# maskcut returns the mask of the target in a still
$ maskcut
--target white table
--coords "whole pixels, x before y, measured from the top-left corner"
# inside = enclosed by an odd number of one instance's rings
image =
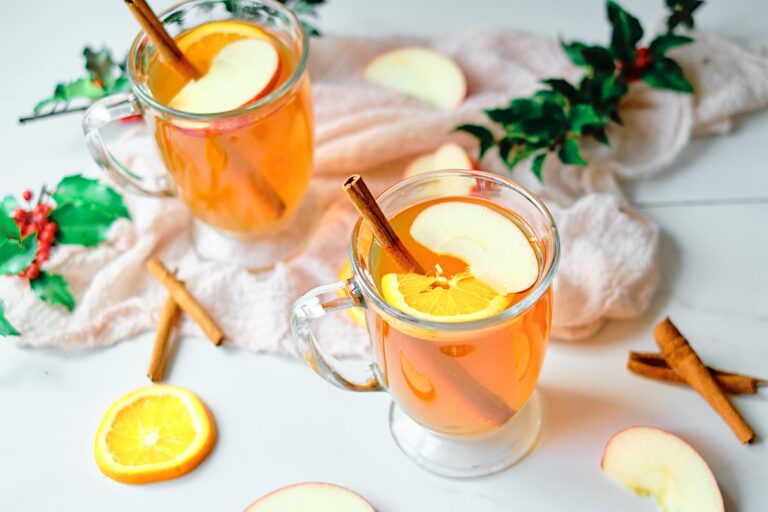
[[[438,478],[414,466],[394,445],[385,422],[389,400],[385,394],[357,395],[327,386],[302,363],[225,348],[218,350],[200,338],[183,341],[169,381],[193,389],[210,405],[221,434],[209,459],[189,476],[170,482],[141,486],[120,485],[98,473],[92,454],[92,439],[101,415],[112,401],[128,390],[147,384],[144,374],[153,336],[143,335],[105,350],[77,352],[20,349],[0,338],[0,510],[5,512],[55,510],[238,510],[267,491],[293,482],[323,480],[347,486],[367,496],[382,512],[419,510],[654,511],[653,503],[633,496],[601,475],[598,467],[603,445],[613,433],[629,425],[646,424],[669,429],[690,441],[710,463],[721,485],[729,511],[762,512],[768,508],[768,451],[764,440],[748,448],[739,444],[725,425],[693,391],[636,377],[623,369],[628,349],[654,350],[650,329],[663,314],[672,315],[706,360],[725,369],[768,375],[768,229],[768,111],[745,120],[733,135],[694,142],[669,172],[655,179],[626,187],[629,195],[664,228],[661,243],[662,285],[648,312],[639,319],[612,322],[596,336],[582,343],[552,343],[540,381],[547,421],[539,448],[516,467],[491,477],[462,481]],[[119,0],[4,2],[0,19],[3,75],[0,81],[0,136],[3,166],[0,182],[2,194],[57,181],[60,176],[73,171],[96,172],[81,139],[78,115],[19,126],[14,122],[59,80],[80,74],[82,45],[105,43],[121,55],[138,29]],[[605,40],[607,30],[602,1],[536,0],[412,1],[332,0],[322,11],[322,27],[329,32],[375,35],[399,32],[418,34],[458,31],[470,25],[497,24],[546,34]],[[738,2],[712,2],[701,10],[700,26],[744,42],[765,40],[768,2],[743,0]],[[755,397],[737,398],[735,402],[762,437],[768,437],[768,403],[766,391]],[[649,24],[662,14],[662,1],[623,1]]]

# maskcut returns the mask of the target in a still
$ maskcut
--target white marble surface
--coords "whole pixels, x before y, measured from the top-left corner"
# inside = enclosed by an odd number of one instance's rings
[[[546,409],[546,427],[538,450],[514,468],[490,477],[465,481],[442,479],[418,469],[397,450],[386,428],[387,396],[350,394],[325,385],[301,363],[224,348],[218,350],[202,339],[184,339],[169,381],[193,389],[210,405],[221,434],[212,456],[196,471],[176,481],[135,487],[118,484],[99,474],[92,456],[92,438],[102,412],[118,395],[147,383],[144,374],[152,336],[142,336],[106,350],[80,353],[22,350],[0,339],[0,509],[4,512],[55,510],[240,510],[255,498],[281,485],[308,480],[325,480],[348,486],[368,497],[381,512],[420,510],[535,511],[655,510],[651,502],[633,496],[602,476],[598,466],[602,448],[611,434],[629,425],[646,424],[668,429],[688,439],[710,463],[720,483],[730,512],[763,512],[768,506],[768,452],[765,441],[742,447],[720,420],[694,392],[634,377],[623,368],[628,349],[654,349],[649,329],[663,314],[671,314],[706,360],[722,368],[768,375],[768,271],[764,268],[768,257],[768,144],[768,111],[748,118],[733,135],[694,142],[670,172],[652,180],[627,186],[628,193],[662,226],[661,259],[664,282],[649,311],[642,318],[612,323],[591,340],[578,344],[553,343],[540,382]],[[81,140],[78,115],[19,127],[15,121],[58,80],[80,73],[79,53],[84,43],[108,45],[121,53],[137,29],[119,0],[43,0],[35,2],[5,2],[0,17],[0,45],[3,70],[0,87],[1,192],[8,193],[54,181],[66,171],[95,171]],[[328,31],[371,36],[393,32],[417,34],[457,31],[469,25],[497,24],[546,34],[601,39],[606,32],[602,0],[476,0],[469,2],[430,0],[330,0],[321,24]],[[767,40],[768,2],[758,1],[712,2],[701,10],[700,25],[746,43]],[[768,392],[735,399],[762,439],[768,436]],[[649,23],[660,15],[662,1],[635,0],[622,2]]]

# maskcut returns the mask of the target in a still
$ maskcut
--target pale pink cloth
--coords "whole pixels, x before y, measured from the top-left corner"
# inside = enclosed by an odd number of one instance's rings
[[[155,252],[177,269],[192,291],[220,322],[231,343],[266,352],[295,354],[288,321],[291,304],[304,290],[334,281],[346,256],[349,232],[356,217],[339,193],[340,180],[351,172],[362,172],[378,192],[399,179],[406,161],[451,139],[474,149],[473,140],[450,132],[461,122],[485,122],[482,110],[537,90],[540,79],[553,76],[579,77],[580,71],[566,62],[556,40],[499,30],[476,30],[427,42],[395,38],[377,41],[327,36],[313,41],[312,73],[317,126],[316,166],[311,190],[321,205],[319,226],[302,255],[267,272],[251,273],[236,267],[203,261],[191,250],[188,229],[190,216],[177,200],[129,199],[134,223],[119,221],[112,231],[110,242],[94,249],[66,246],[56,251],[48,270],[65,275],[79,304],[73,314],[39,302],[20,279],[0,279],[0,292],[9,319],[25,334],[17,342],[30,346],[104,346],[155,327],[165,292],[143,269],[146,258]],[[693,135],[727,132],[735,115],[764,107],[768,102],[768,56],[765,48],[748,50],[708,34],[696,34],[697,44],[674,51],[698,91],[695,96],[663,92],[634,84],[622,112],[624,126],[611,126],[611,148],[591,144],[586,152],[592,165],[584,169],[563,166],[552,156],[544,168],[545,187],[538,185],[523,164],[514,177],[541,195],[553,211],[562,235],[562,261],[555,283],[554,337],[565,339],[583,338],[595,332],[606,319],[637,316],[646,308],[658,283],[656,260],[658,228],[624,199],[616,180],[648,177],[671,165]],[[452,111],[437,110],[408,97],[366,83],[359,74],[365,62],[386,49],[414,43],[429,45],[455,59],[467,74],[470,95],[461,107]],[[317,333],[330,352],[343,356],[367,352],[366,334],[340,313],[318,324]],[[119,150],[132,166],[161,168],[146,133],[137,133],[125,139]],[[506,173],[497,156],[492,155],[483,162],[483,169]],[[182,332],[200,335],[194,323],[184,319]]]

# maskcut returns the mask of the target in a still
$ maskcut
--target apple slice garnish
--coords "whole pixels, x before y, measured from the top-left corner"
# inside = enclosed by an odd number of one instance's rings
[[[188,82],[170,102],[172,108],[186,112],[204,114],[223,112],[233,110],[249,103],[263,96],[272,89],[278,77],[280,68],[280,59],[276,48],[271,42],[261,39],[247,38],[238,40],[226,46],[214,57],[206,74],[199,79]]]
[[[246,508],[244,512],[317,512],[322,511],[345,512],[375,512],[374,508],[362,497],[350,490],[333,484],[317,482],[290,485],[277,490],[257,500]]]
[[[461,104],[466,95],[467,87],[464,75],[460,67],[451,59],[430,49],[421,47],[407,47],[386,52],[371,60],[363,71],[363,76],[368,80],[379,85],[417,98],[426,103],[440,108],[451,109]]]
[[[640,496],[653,496],[660,510],[667,512],[724,512],[724,505],[722,496],[714,475],[702,457],[687,443],[680,438],[668,432],[653,427],[632,427],[621,431],[612,437],[606,445],[601,464],[602,471]]]
[[[515,222],[492,209],[481,204],[462,201],[448,201],[429,206],[417,215],[410,228],[410,234],[418,242],[439,255],[449,255],[460,259],[468,265],[469,272],[476,278],[500,294],[518,293],[528,289],[536,282],[539,274],[538,260],[530,241],[524,232]]]

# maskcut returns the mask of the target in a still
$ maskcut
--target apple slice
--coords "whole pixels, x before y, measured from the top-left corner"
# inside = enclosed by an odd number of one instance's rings
[[[659,509],[666,512],[724,512],[724,504],[720,490],[713,474],[704,459],[688,444],[680,438],[668,432],[653,427],[632,427],[621,431],[612,437],[606,445],[601,463],[602,471],[638,495],[655,497]]]
[[[426,103],[440,108],[449,109],[456,108],[465,98],[467,89],[466,80],[462,71],[454,61],[443,55],[427,48],[419,47],[407,47],[390,51],[380,55],[369,62],[363,72],[363,77],[376,84],[415,97]]]
[[[405,179],[406,178],[430,171],[451,169],[466,170],[478,169],[476,164],[470,157],[464,148],[457,144],[453,143],[447,143],[442,145],[435,151],[416,158],[407,166],[404,175]]]
[[[290,485],[277,490],[257,500],[246,508],[244,512],[375,512],[374,508],[362,497],[350,490],[333,484],[317,482]]]
[[[271,42],[261,39],[247,38],[238,40],[226,46],[214,57],[206,74],[199,79],[188,82],[170,102],[172,108],[186,112],[204,114],[230,111],[253,101],[266,94],[274,86],[280,71],[280,59],[276,48]]]
[[[516,223],[487,206],[463,201],[447,201],[429,206],[417,215],[410,229],[411,236],[434,253],[456,257],[468,264],[470,274],[500,294],[518,293],[528,289],[536,282],[539,272],[538,259],[527,236]]]

